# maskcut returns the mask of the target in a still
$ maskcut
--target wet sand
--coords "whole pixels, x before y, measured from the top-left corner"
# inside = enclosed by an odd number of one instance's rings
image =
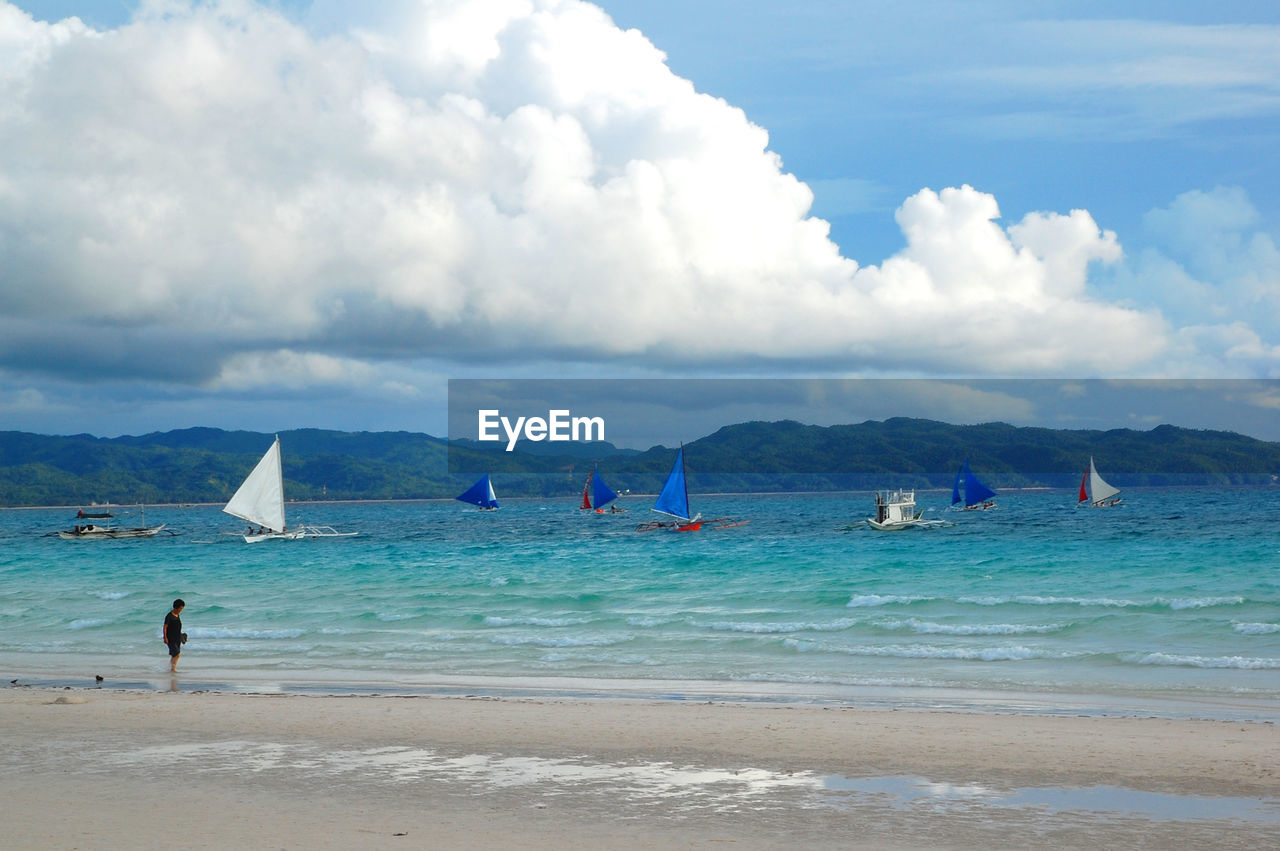
[[[20,688],[0,690],[0,800],[5,801],[4,845],[15,848],[87,848],[614,847],[1006,848],[1011,847],[1252,848],[1280,846],[1280,730],[1272,723],[927,711],[663,700],[269,695]]]

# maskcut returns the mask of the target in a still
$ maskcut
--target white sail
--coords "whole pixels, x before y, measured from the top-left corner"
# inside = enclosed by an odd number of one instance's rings
[[[1098,474],[1091,456],[1089,473],[1090,489],[1090,499],[1094,505],[1105,502],[1120,494],[1120,490],[1108,483]]]
[[[279,532],[285,529],[285,512],[280,445],[278,435],[273,444],[222,510],[255,525]]]

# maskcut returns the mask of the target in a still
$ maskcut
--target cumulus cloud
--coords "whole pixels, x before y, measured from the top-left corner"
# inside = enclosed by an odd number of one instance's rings
[[[76,21],[42,23],[0,0],[0,150],[0,367],[62,373],[103,354],[144,374],[221,391],[274,373],[304,383],[366,382],[371,363],[578,361],[663,368],[750,367],[763,361],[829,370],[1017,374],[1136,371],[1185,338],[1171,332],[1158,312],[1106,299],[1091,287],[1089,269],[1122,261],[1120,243],[1085,211],[1033,213],[1006,227],[994,197],[968,186],[918,191],[896,213],[907,245],[878,265],[859,266],[829,240],[827,223],[810,215],[813,195],[768,148],[768,135],[740,110],[671,73],[660,52],[639,31],[619,29],[599,8],[576,0],[442,0],[388,5],[376,22],[322,36],[251,0],[145,2],[128,26],[97,32]]]
[[[1128,264],[1115,271],[1114,285],[1137,301],[1161,304],[1162,312],[1178,330],[1173,336],[1165,369],[1173,374],[1205,376],[1280,376],[1280,251],[1273,236],[1261,228],[1260,216],[1244,190],[1238,187],[1217,187],[1209,191],[1191,190],[1180,195],[1167,206],[1148,211],[1143,224],[1151,243]]]

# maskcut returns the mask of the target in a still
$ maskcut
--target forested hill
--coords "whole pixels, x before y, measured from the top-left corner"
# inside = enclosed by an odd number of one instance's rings
[[[0,505],[80,505],[92,503],[170,503],[225,502],[273,442],[275,434],[200,428],[104,439],[89,435],[47,436],[16,432],[0,432]],[[290,500],[411,498],[443,496],[454,483],[445,471],[447,444],[440,438],[405,432],[345,432],[303,429],[281,432],[286,495]]]
[[[1149,430],[1087,431],[1016,427],[1001,423],[956,425],[921,419],[899,418],[819,428],[790,421],[730,425],[684,446],[691,490],[786,490],[946,486],[964,459],[993,487],[1074,486],[1092,455],[1109,481],[1120,486],[1180,484],[1274,484],[1280,474],[1280,445],[1228,432],[1191,430],[1165,425]],[[410,432],[345,432],[305,429],[281,432],[286,494],[290,500],[439,498],[454,496],[481,472],[492,473],[500,495],[568,496],[577,492],[594,461],[614,489],[650,493],[658,490],[675,457],[673,448],[655,447],[644,452],[620,451],[607,444],[574,447],[574,453],[548,454],[549,444],[534,445],[538,452],[503,452],[500,447],[453,446],[451,464],[444,439]],[[197,428],[117,438],[0,432],[0,506],[225,502],[272,442],[273,434]]]

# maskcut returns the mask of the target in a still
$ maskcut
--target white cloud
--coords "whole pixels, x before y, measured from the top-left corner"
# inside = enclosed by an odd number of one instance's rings
[[[376,374],[370,366],[362,362],[312,353],[302,354],[285,350],[267,353],[254,352],[233,355],[224,362],[221,373],[210,384],[211,389],[243,391],[264,388],[287,389],[318,385],[353,386],[366,386],[376,380]]]
[[[1116,271],[1114,286],[1139,302],[1160,304],[1166,317],[1179,329],[1171,344],[1170,357],[1162,369],[1180,375],[1280,376],[1280,252],[1272,235],[1261,229],[1260,217],[1244,190],[1237,187],[1217,187],[1209,191],[1193,190],[1179,195],[1169,206],[1149,211],[1143,219],[1152,245],[1139,253],[1132,264]]]
[[[1203,122],[1275,117],[1280,99],[1280,54],[1275,49],[1280,30],[1275,24],[1206,24],[1118,18],[1035,19],[1044,12],[1029,6],[1013,14],[1028,16],[1023,20],[996,19],[973,29],[963,41],[934,34],[946,54],[924,73],[905,76],[900,90],[910,96],[944,87],[952,101],[968,107],[957,111],[955,123],[969,126],[982,136],[1002,138],[1043,138],[1136,139],[1167,138]]]
[[[598,8],[573,0],[471,0],[393,5],[394,15],[321,39],[259,3],[150,3],[124,28],[96,33],[77,23],[43,24],[0,2],[0,62],[14,93],[0,107],[0,309],[14,331],[0,347],[0,366],[61,371],[111,342],[115,356],[157,376],[229,392],[240,380],[339,383],[371,365],[428,359],[582,360],[686,368],[776,363],[828,370],[1014,374],[1129,373],[1148,370],[1173,339],[1195,348],[1200,337],[1171,334],[1158,312],[1107,301],[1090,283],[1089,269],[1123,262],[1119,241],[1084,211],[1030,214],[1011,226],[1000,223],[996,198],[967,186],[917,192],[897,212],[908,245],[881,264],[863,267],[840,255],[823,220],[809,217],[813,196],[768,148],[768,134],[732,105],[697,92],[638,31],[620,31]],[[32,363],[44,322],[61,325],[57,362]]]
[[[6,397],[0,397],[0,412],[7,416],[20,413],[45,410],[48,406],[48,401],[44,393],[35,388],[28,387],[19,389]]]
[[[869,288],[888,333],[873,336],[868,342],[888,346],[894,341],[925,341],[920,366],[961,371],[1029,374],[1078,369],[1103,373],[1137,367],[1155,357],[1164,347],[1165,329],[1158,315],[1094,301],[1086,292],[1085,272],[1089,261],[1116,262],[1121,253],[1114,234],[1100,230],[1085,210],[1065,216],[1033,213],[1006,230],[996,223],[999,213],[994,197],[965,186],[936,193],[925,189],[906,201],[897,215],[908,241],[906,249],[877,268],[861,269],[854,281]]]

